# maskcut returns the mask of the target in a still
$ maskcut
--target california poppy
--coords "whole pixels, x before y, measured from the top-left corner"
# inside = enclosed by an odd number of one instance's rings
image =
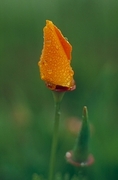
[[[40,59],[40,60],[38,63],[40,70],[41,79],[44,80],[49,88],[56,91],[66,91],[75,89],[75,83],[73,78],[74,72],[71,67],[70,65],[71,59],[71,55],[72,47],[70,43],[68,42],[67,38],[64,37],[61,32],[52,22],[53,21],[46,20],[46,25],[43,30],[44,34],[44,40],[42,53]]]

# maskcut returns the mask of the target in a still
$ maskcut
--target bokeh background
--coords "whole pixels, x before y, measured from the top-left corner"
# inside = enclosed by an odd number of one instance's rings
[[[54,114],[54,104],[51,91],[46,88],[44,82],[40,80],[39,70],[37,65],[43,44],[43,29],[46,19],[52,20],[56,26],[60,28],[63,33],[69,40],[73,46],[72,59],[72,66],[75,72],[76,90],[65,94],[61,108],[62,112],[61,117],[59,140],[57,155],[56,172],[61,172],[63,176],[67,172],[72,176],[75,171],[73,167],[67,164],[64,157],[66,152],[72,148],[75,142],[79,128],[82,111],[84,104],[88,107],[89,113],[89,117],[91,128],[91,137],[90,150],[94,155],[95,159],[95,163],[89,170],[88,175],[88,179],[93,180],[114,180],[118,179],[118,1],[114,0],[49,0],[1,0],[0,3],[0,180],[31,180],[34,173],[41,174],[46,178],[48,173]]]

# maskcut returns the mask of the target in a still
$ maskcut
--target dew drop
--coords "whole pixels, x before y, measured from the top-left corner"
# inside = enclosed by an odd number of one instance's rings
[[[83,167],[87,165],[87,163],[86,162],[82,162],[81,165]]]
[[[67,152],[66,155],[67,158],[71,158],[71,153],[69,152]]]
[[[52,70],[48,70],[48,74],[52,74]]]
[[[70,76],[73,76],[74,72],[72,71],[69,72]]]
[[[47,61],[52,62],[52,58],[51,58]]]
[[[43,66],[47,66],[47,61],[45,60],[43,60],[42,63],[41,67],[43,64]]]
[[[63,37],[67,40],[68,42],[68,38],[67,37]]]
[[[51,40],[47,40],[46,43],[47,46],[50,46],[51,44]]]
[[[44,79],[44,75],[42,75],[41,77],[42,81]]]
[[[57,51],[59,48],[57,44],[56,47]]]
[[[70,86],[70,82],[67,82],[67,86]],[[66,79],[67,81],[69,80],[67,79]]]
[[[47,83],[47,86],[52,90],[54,90],[56,87],[57,86],[51,83]]]

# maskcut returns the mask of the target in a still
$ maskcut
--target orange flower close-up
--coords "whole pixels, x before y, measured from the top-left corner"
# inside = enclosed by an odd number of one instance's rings
[[[45,81],[48,87],[53,90],[59,90],[66,91],[75,89],[75,83],[73,78],[74,72],[71,67],[70,65],[71,61],[71,55],[72,47],[70,43],[68,42],[67,38],[64,37],[59,29],[54,25],[52,21],[46,20],[46,25],[43,30],[44,34],[44,40],[42,53],[40,59],[40,60],[38,63],[40,70],[41,79]]]

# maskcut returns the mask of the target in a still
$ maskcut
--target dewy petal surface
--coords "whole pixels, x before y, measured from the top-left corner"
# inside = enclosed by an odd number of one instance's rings
[[[43,30],[44,32],[44,41],[43,48],[39,63],[38,64],[40,68],[41,79],[45,81],[47,83],[53,84],[53,85],[57,86],[57,85],[70,88],[71,87],[74,85],[74,81],[73,78],[74,72],[71,67],[70,64],[72,47],[70,44],[62,34],[61,32],[51,21],[47,20],[46,23],[46,25]]]

